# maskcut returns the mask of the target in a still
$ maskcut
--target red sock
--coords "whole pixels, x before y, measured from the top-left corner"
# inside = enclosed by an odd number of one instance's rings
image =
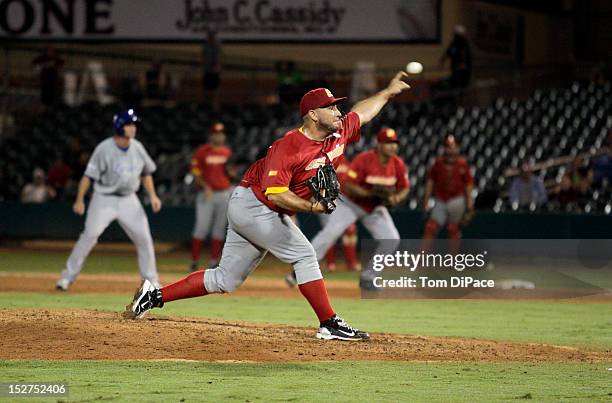
[[[199,270],[176,282],[162,288],[161,287],[162,299],[164,303],[176,300],[189,298],[207,295],[208,293],[204,286],[204,274],[205,270]]]
[[[359,264],[359,260],[357,256],[357,252],[356,245],[352,244],[348,245],[343,245],[343,251],[347,262],[347,266],[352,269],[358,266]]]
[[[192,237],[192,260],[195,261],[199,261],[200,257],[200,255],[203,243],[203,240],[198,238]]]
[[[447,224],[447,231],[449,242],[449,253],[456,255],[459,253],[461,236],[461,232],[460,228],[458,224]]]
[[[423,238],[421,245],[421,251],[427,253],[431,251],[435,238],[436,240],[438,230],[438,226],[437,222],[432,219],[428,219],[425,225],[424,233]]]
[[[343,252],[346,260],[347,266],[350,270],[355,270],[360,268],[360,264],[358,256],[356,247],[358,239],[357,228],[356,224],[351,224],[345,231],[342,237]]]
[[[212,262],[218,263],[220,259],[224,243],[224,240],[220,239],[216,239],[212,238],[211,241],[211,246],[210,257]]]
[[[352,223],[349,227],[348,226],[344,233],[345,236],[355,236],[356,239],[357,235],[357,228],[356,224]]]
[[[308,301],[315,312],[320,322],[323,322],[329,319],[334,315],[334,311],[330,303],[329,298],[323,279],[317,280],[302,284],[299,285],[300,292]]]
[[[336,249],[335,245],[331,247],[330,247],[325,256],[326,263],[328,267],[331,265],[335,265],[336,261],[335,262]]]

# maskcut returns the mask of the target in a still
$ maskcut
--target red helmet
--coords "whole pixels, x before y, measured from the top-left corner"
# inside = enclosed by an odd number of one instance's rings
[[[382,127],[377,134],[377,139],[378,143],[386,143],[393,142],[397,143],[399,141],[398,138],[397,134],[395,130],[387,127]]]

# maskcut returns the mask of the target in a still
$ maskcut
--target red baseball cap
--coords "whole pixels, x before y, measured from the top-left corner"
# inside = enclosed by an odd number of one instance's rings
[[[383,143],[398,142],[398,137],[396,131],[393,129],[385,127],[384,127],[379,130],[379,131],[377,135],[377,140],[379,143]]]
[[[337,103],[348,98],[346,97],[340,97],[338,98],[334,97],[330,90],[326,88],[316,88],[306,93],[302,98],[300,102],[300,109],[301,117],[308,113],[308,111],[315,109],[329,106]]]
[[[225,127],[223,123],[221,122],[216,122],[212,124],[209,129],[209,133],[212,134],[224,133],[225,131]]]

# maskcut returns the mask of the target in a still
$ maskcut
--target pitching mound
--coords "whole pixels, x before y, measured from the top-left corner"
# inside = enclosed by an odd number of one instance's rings
[[[0,348],[0,359],[36,359],[59,360],[90,359],[113,360],[178,360],[268,362],[366,360],[399,361],[525,362],[612,361],[612,352],[594,352],[565,347],[528,343],[513,343],[453,338],[412,336],[392,334],[373,334],[370,342],[321,341],[314,338],[315,329],[290,326],[201,319],[176,318],[156,316],[140,321],[124,320],[120,313],[82,310],[16,310],[0,309],[0,326],[3,330]]]

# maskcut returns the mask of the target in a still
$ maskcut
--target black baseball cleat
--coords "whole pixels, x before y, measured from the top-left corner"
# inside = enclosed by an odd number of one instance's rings
[[[192,262],[189,269],[190,272],[194,272],[198,270],[199,266],[199,262],[197,261],[192,261]]]
[[[148,311],[156,307],[160,308],[163,307],[163,303],[161,291],[155,288],[153,284],[149,280],[145,280],[137,290],[131,303],[127,305],[123,316],[128,319],[140,319],[144,317]]]
[[[369,340],[369,334],[354,328],[349,325],[340,317],[335,314],[330,319],[320,324],[320,328],[316,335],[318,339],[329,340],[338,339],[336,340],[355,341],[362,341]]]
[[[373,280],[369,279],[361,278],[359,284],[361,291],[368,292],[379,292],[383,291],[383,288],[377,287],[374,284]]]

